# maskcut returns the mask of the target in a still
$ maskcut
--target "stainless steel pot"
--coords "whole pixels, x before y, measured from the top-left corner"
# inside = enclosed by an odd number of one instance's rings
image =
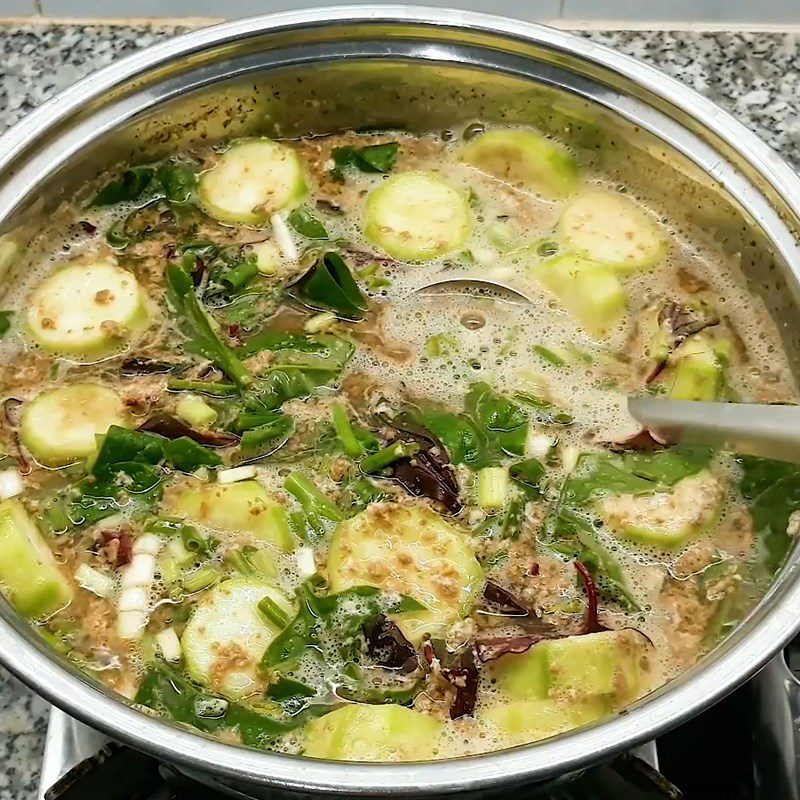
[[[196,31],[132,56],[83,80],[34,112],[0,139],[0,266],[7,271],[23,267],[29,239],[82,179],[118,160],[159,155],[196,141],[257,131],[286,136],[333,131],[349,127],[395,127],[434,131],[478,120],[534,124],[567,138],[584,159],[652,190],[652,202],[689,218],[729,253],[740,254],[743,270],[778,322],[793,364],[797,367],[800,254],[795,238],[800,222],[800,181],[782,160],[740,124],[701,96],[638,61],[564,32],[505,19],[453,10],[368,6],[284,13]],[[0,610],[0,660],[30,686],[77,719],[202,778],[254,796],[272,796],[275,790],[377,796],[467,792],[546,779],[584,767],[650,739],[703,709],[755,673],[798,629],[800,578],[796,549],[765,598],[731,636],[700,664],[617,717],[540,743],[482,756],[439,763],[367,765],[314,761],[234,747],[150,717],[92,683],[52,652],[5,603]]]

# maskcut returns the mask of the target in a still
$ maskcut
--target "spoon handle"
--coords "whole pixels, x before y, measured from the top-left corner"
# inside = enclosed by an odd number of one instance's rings
[[[628,397],[628,409],[630,414],[659,438],[670,443],[704,444],[740,454],[747,454],[800,464],[800,406],[677,401],[648,397]]]

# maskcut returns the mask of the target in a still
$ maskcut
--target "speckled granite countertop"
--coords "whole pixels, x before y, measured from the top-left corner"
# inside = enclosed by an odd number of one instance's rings
[[[793,34],[618,32],[592,32],[585,35],[644,60],[675,76],[726,108],[800,169],[800,36]],[[79,78],[126,55],[177,33],[173,27],[124,27],[61,25],[27,25],[0,29],[0,131],[24,116],[28,111]],[[31,800],[35,797],[47,718],[47,706],[0,669],[0,800]]]

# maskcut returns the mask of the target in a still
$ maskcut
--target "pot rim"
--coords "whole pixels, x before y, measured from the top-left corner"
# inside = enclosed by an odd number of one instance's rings
[[[142,713],[106,693],[56,662],[43,642],[31,640],[27,623],[18,618],[0,619],[0,661],[30,687],[71,716],[131,746],[188,769],[212,774],[220,779],[302,791],[396,796],[476,790],[529,780],[538,780],[593,764],[649,740],[714,703],[761,668],[788,641],[800,625],[794,610],[800,606],[800,565],[791,557],[749,618],[707,659],[617,716],[551,739],[507,750],[447,761],[394,764],[370,764],[320,761],[225,744]],[[125,58],[77,82],[29,114],[0,138],[0,170],[10,164],[38,135],[108,91],[167,62],[257,33],[331,24],[394,23],[469,30],[504,36],[596,61],[657,98],[680,108],[746,160],[800,217],[800,181],[787,163],[743,125],[686,85],[635,59],[561,30],[486,14],[450,9],[385,5],[381,6],[343,6],[278,13],[231,22],[186,33]]]

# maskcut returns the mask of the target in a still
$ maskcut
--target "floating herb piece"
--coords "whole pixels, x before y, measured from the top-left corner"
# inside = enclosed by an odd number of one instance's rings
[[[354,168],[367,173],[387,173],[391,171],[396,163],[399,147],[397,141],[388,143],[359,147],[346,146],[334,149],[331,155],[335,165],[331,170],[331,174],[336,180],[343,181],[347,168]]]
[[[90,203],[91,207],[103,207],[126,202],[135,202],[145,198],[152,199],[164,198],[171,203],[182,204],[188,202],[193,195],[197,182],[196,172],[186,164],[165,164],[160,166],[144,166],[128,168],[117,178],[112,180],[99,190]]]
[[[355,282],[346,263],[338,253],[328,252],[321,256],[312,267],[292,288],[296,297],[311,307],[320,310],[331,309],[347,319],[362,319],[367,306],[364,297]]]
[[[246,387],[252,384],[254,380],[253,376],[231,349],[224,345],[213,329],[208,316],[197,298],[191,278],[180,265],[169,263],[166,270],[168,287],[167,294],[168,302],[178,319],[178,324],[187,339],[185,346],[187,351],[207,358],[222,370],[240,387]]]
[[[166,714],[176,721],[191,725],[205,733],[226,730],[237,731],[244,745],[266,749],[280,736],[303,725],[310,719],[333,710],[333,705],[312,705],[300,713],[290,716],[280,713],[277,709],[255,708],[232,702],[211,694],[192,683],[178,672],[159,660],[141,682],[135,698],[135,702]]]
[[[752,516],[754,535],[759,544],[763,561],[771,575],[780,567],[793,542],[793,537],[788,530],[791,516],[800,510],[800,470],[796,465],[744,455],[740,460],[742,471],[740,490],[749,503],[750,512]]]
[[[288,217],[288,223],[301,235],[308,239],[315,240],[327,240],[329,236],[324,224],[306,208],[299,207],[292,210]]]

